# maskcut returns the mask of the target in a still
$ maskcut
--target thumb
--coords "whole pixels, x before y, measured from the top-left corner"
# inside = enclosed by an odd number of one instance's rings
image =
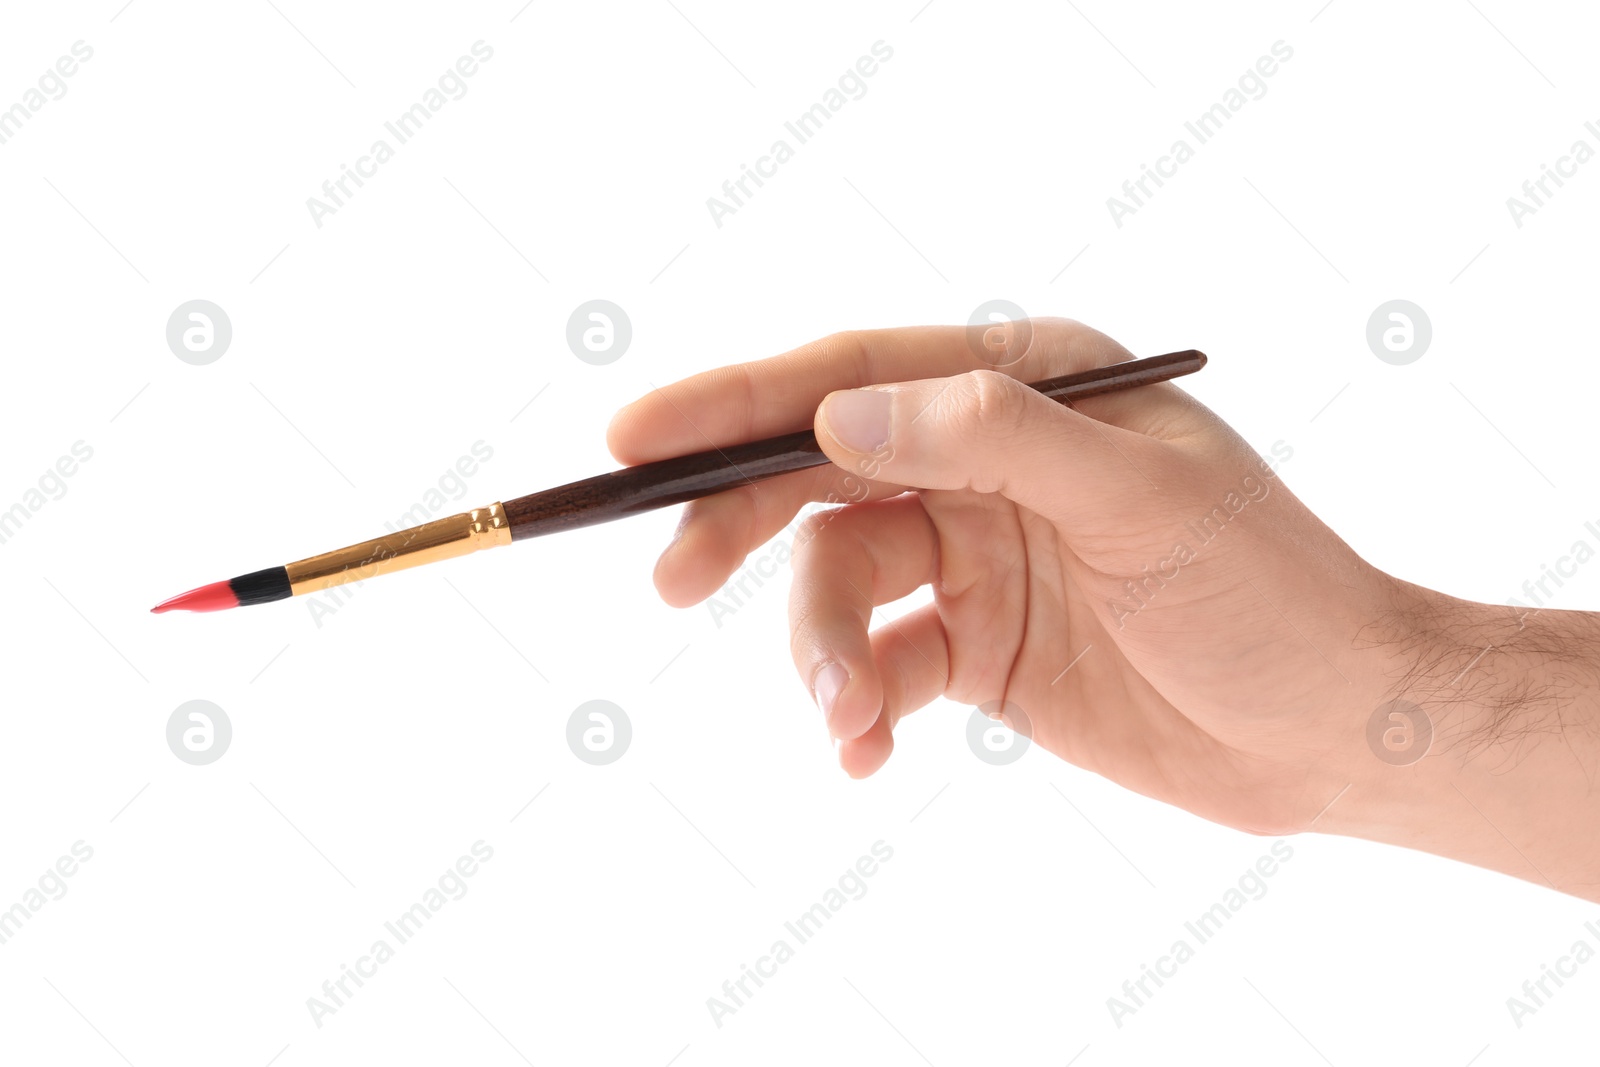
[[[956,376],[838,391],[826,395],[814,424],[820,445],[835,464],[864,478],[924,489],[973,491],[998,494],[1057,523],[1068,533],[1106,533],[1109,506],[1135,498],[1149,501],[1172,467],[1176,452],[1165,442],[1095,420],[1044,396],[1022,382],[993,370],[978,370]]]

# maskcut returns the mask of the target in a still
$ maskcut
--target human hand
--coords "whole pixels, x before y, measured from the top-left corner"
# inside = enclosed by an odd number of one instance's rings
[[[1344,765],[1365,752],[1347,752],[1349,719],[1370,685],[1369,667],[1342,655],[1390,585],[1302,506],[1239,435],[1172,384],[1083,400],[1075,410],[1047,400],[1021,383],[1133,358],[1112,340],[1075,322],[1034,321],[1027,351],[996,371],[969,345],[965,329],[931,327],[835,335],[771,360],[711,371],[652,394],[618,413],[608,439],[619,460],[629,464],[794,430],[812,421],[834,466],[789,475],[692,503],[655,573],[659,591],[672,605],[696,604],[717,590],[750,552],[785,526],[808,501],[851,500],[842,510],[813,515],[797,540],[791,614],[795,665],[820,702],[845,770],[858,777],[876,771],[890,755],[894,722],[941,695],[975,706],[998,701],[1043,748],[1123,784],[1228,824],[1265,832],[1304,826],[1348,780]],[[930,583],[935,602],[869,634],[870,609],[902,597]]]
[[[790,608],[793,662],[821,708],[843,769],[857,778],[877,771],[891,754],[895,722],[941,695],[972,706],[994,705],[1045,750],[1142,793],[1253,834],[1304,830],[1345,797],[1319,828],[1405,843],[1531,877],[1449,794],[1466,763],[1441,751],[1415,770],[1379,758],[1367,732],[1376,709],[1409,685],[1439,692],[1442,672],[1470,653],[1479,633],[1502,633],[1508,610],[1468,604],[1390,577],[1364,561],[1281,483],[1272,467],[1219,418],[1170,382],[1060,406],[1022,384],[1133,358],[1111,338],[1070,320],[1036,320],[1012,333],[1000,367],[959,326],[838,333],[776,358],[706,372],[652,393],[618,412],[607,435],[614,456],[629,465],[796,430],[811,422],[833,465],[783,476],[690,503],[654,574],[664,600],[685,607],[714,594],[746,557],[814,501],[850,503],[809,517],[796,540]],[[934,602],[868,632],[872,611],[927,584]],[[1467,733],[1497,713],[1455,693],[1438,702]],[[1451,842],[1421,824],[1451,823]]]

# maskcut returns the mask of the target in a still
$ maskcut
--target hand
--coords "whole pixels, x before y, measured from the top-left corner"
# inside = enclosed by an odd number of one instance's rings
[[[654,574],[666,602],[686,607],[714,593],[752,550],[780,531],[808,501],[852,501],[809,518],[796,542],[790,610],[793,662],[821,708],[844,770],[858,778],[878,770],[890,755],[895,722],[941,695],[975,707],[998,702],[1013,726],[1056,755],[1150,796],[1251,833],[1278,834],[1307,829],[1339,796],[1350,813],[1381,797],[1399,804],[1394,766],[1373,753],[1367,723],[1401,678],[1419,680],[1417,640],[1429,611],[1461,603],[1392,578],[1366,563],[1292,494],[1272,469],[1293,452],[1280,444],[1266,461],[1222,421],[1172,383],[1059,405],[1022,383],[1133,358],[1112,339],[1075,322],[1033,320],[1030,344],[991,369],[962,328],[932,327],[836,334],[776,358],[700,374],[623,408],[608,431],[613,454],[631,464],[792,431],[811,423],[833,464],[692,502]],[[934,602],[869,632],[872,609],[904,597],[927,583]],[[1336,832],[1360,833],[1391,813],[1330,820]]]
[[[959,327],[892,330],[833,336],[778,358],[703,374],[645,398],[617,415],[609,437],[614,454],[628,464],[793,430],[812,420],[833,467],[786,476],[688,505],[678,538],[656,566],[656,584],[669,604],[693,605],[717,590],[750,552],[787,524],[807,501],[863,500],[811,518],[797,544],[791,608],[794,660],[804,683],[815,690],[845,769],[857,777],[877,770],[890,754],[894,722],[940,695],[974,706],[1002,700],[1043,748],[1140,791],[1247,830],[1275,831],[1303,826],[1342,788],[1356,665],[1338,660],[1388,584],[1293,498],[1258,455],[1222,422],[1172,384],[1091,399],[1072,409],[1041,397],[1022,383],[1133,358],[1111,339],[1073,322],[1035,321],[1028,351],[1000,371],[988,369]],[[936,602],[868,635],[870,611],[931,583]],[[1339,602],[1327,603],[1328,573],[1338,578]]]

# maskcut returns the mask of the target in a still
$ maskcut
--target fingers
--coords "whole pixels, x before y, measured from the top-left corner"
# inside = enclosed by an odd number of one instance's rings
[[[882,717],[891,728],[907,715],[923,707],[946,692],[950,673],[950,654],[945,626],[938,605],[928,604],[883,625],[871,635],[874,657],[884,696]]]
[[[675,536],[656,564],[654,582],[666,603],[682,608],[701,602],[716,592],[742,564],[750,552],[782,532],[806,504],[816,501],[831,503],[862,502],[903,493],[903,487],[864,481],[830,465],[761,482],[688,503]]]
[[[667,604],[683,608],[703,601],[723,585],[755,546],[765,542],[786,524],[810,492],[816,471],[807,472],[689,502],[683,512],[673,540],[658,559],[653,577],[658,591]]]
[[[797,545],[790,599],[791,651],[798,673],[812,692],[830,734],[839,739],[860,738],[877,720],[885,705],[885,685],[868,631],[873,607],[902,598],[933,578],[938,560],[935,532],[917,497],[910,495],[823,513],[809,519]],[[897,677],[890,687],[903,685]]]
[[[830,393],[819,410],[816,436],[833,462],[848,469],[870,463],[875,476],[916,488],[947,490],[965,489],[1000,495],[1053,521],[1066,532],[1092,540],[1108,534],[1107,522],[1119,502],[1136,497],[1147,501],[1161,480],[1172,481],[1169,445],[1138,433],[1097,422],[1077,410],[1055,403],[1007,375],[985,370],[944,378]]]
[[[1010,346],[998,357],[975,327],[921,327],[836,334],[776,358],[711,371],[656,391],[618,412],[607,434],[617,459],[632,464],[788,431],[814,422],[817,403],[833,389],[961,372],[1003,361],[1002,373],[1031,381],[1132,358],[1116,341],[1078,323],[1060,319],[1038,319],[989,331]],[[895,495],[904,488],[860,463],[789,475],[688,505],[674,540],[657,563],[654,580],[664,600],[678,607],[699,603],[727,582],[749,553],[782,530],[808,501],[853,502]],[[1160,436],[1179,436],[1215,419],[1174,386],[1157,386],[1082,400],[1078,408],[1095,419]]]
[[[607,432],[608,445],[618,461],[629,465],[790,432],[810,426],[819,401],[831,391],[882,382],[945,376],[995,365],[972,327],[928,326],[840,333],[818,340],[778,357],[708,371],[655,391],[618,411]],[[1026,350],[999,368],[1005,373],[1030,381],[1127,360],[1130,353],[1108,337],[1069,319],[1031,319],[1016,346]]]
[[[853,739],[836,741],[839,764],[853,779],[868,776],[882,767],[893,750],[892,730],[899,720],[943,694],[948,678],[949,658],[946,631],[936,605],[928,604],[874,631],[872,641],[876,667],[883,687],[884,701],[880,715],[863,734]]]

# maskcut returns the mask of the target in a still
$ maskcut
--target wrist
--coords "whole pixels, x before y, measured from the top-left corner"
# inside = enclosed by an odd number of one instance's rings
[[[1591,787],[1600,756],[1600,615],[1481,604],[1398,583],[1394,609],[1369,628],[1370,646],[1381,662],[1370,705],[1352,708],[1351,729],[1357,749],[1349,788],[1316,822],[1314,829],[1409,847],[1462,860],[1593,899],[1600,893],[1600,792]]]

